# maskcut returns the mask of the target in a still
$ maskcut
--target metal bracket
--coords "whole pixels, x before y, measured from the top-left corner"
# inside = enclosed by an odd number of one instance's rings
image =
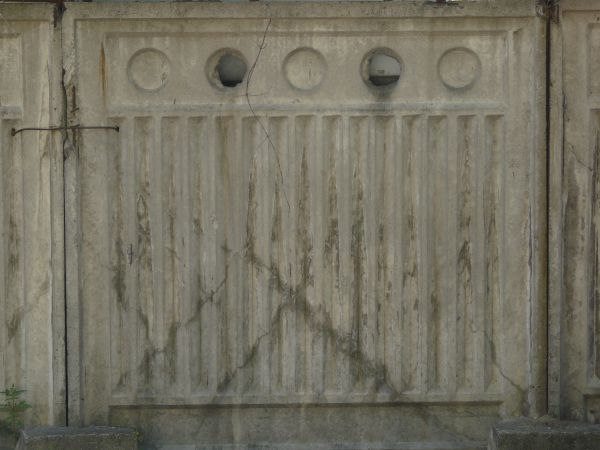
[[[27,127],[18,129],[12,128],[11,131],[11,135],[14,136],[19,133],[26,131],[51,131],[70,130],[93,129],[111,129],[119,132],[119,126],[86,126],[77,124],[77,125],[68,126],[46,127]]]

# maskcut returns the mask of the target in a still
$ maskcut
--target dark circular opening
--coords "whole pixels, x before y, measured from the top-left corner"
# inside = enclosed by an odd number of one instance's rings
[[[220,57],[216,68],[218,77],[222,85],[226,87],[234,87],[242,83],[247,71],[247,65],[245,61],[238,56],[229,53],[225,53]]]
[[[376,51],[368,58],[366,70],[368,80],[373,86],[380,87],[392,86],[398,83],[401,73],[401,65],[400,60],[388,52]]]

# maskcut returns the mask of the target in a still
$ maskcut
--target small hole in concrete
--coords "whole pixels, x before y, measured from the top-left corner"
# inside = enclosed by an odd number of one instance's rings
[[[401,65],[399,60],[393,56],[382,52],[375,52],[369,59],[367,68],[368,76],[368,80],[375,86],[390,86],[394,85],[399,81],[401,72]]]
[[[234,87],[242,83],[247,71],[247,65],[245,61],[238,56],[229,53],[225,53],[220,57],[216,68],[217,70],[218,77],[222,85],[226,87]]]

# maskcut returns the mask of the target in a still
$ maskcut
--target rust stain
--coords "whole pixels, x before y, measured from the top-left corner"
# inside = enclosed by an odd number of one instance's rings
[[[271,232],[271,241],[275,244],[279,243],[282,238],[282,217],[281,206],[280,204],[281,200],[280,183],[274,183],[275,196],[275,200],[273,218]]]
[[[113,250],[116,256],[116,261],[113,269],[112,284],[118,306],[123,310],[128,310],[128,302],[126,294],[126,269],[127,265],[122,234],[124,228],[123,215],[123,172],[120,157],[120,152],[116,152],[113,161],[113,169],[116,176],[115,184],[116,190],[115,194],[116,198],[116,206],[113,213],[114,221],[114,225],[117,236],[113,245]]]
[[[325,242],[324,256],[325,262],[329,265],[333,264],[336,277],[336,282],[339,278],[339,268],[340,264],[339,257],[339,235],[338,212],[337,184],[336,173],[335,148],[330,148],[329,163],[328,188],[328,212],[329,218],[327,232],[327,236]]]
[[[8,229],[9,247],[8,270],[9,276],[14,276],[19,270],[20,257],[19,253],[20,243],[20,238],[18,230],[18,226],[16,222],[14,217],[11,215],[9,219],[9,231]]]
[[[310,214],[309,185],[307,152],[304,146],[302,157],[300,179],[300,193],[298,207],[298,247],[300,255],[300,277],[302,287],[308,287],[312,282],[312,238],[310,232]]]
[[[312,257],[313,245],[310,230],[311,223],[309,189],[310,185],[306,144],[303,143],[298,190],[299,190],[297,224],[296,248],[298,256],[299,272],[299,288],[296,309],[296,331],[302,336],[306,337],[309,330],[309,319],[308,315],[310,311],[307,299],[307,288],[313,284],[312,263]],[[302,344],[298,344],[296,358],[297,377],[296,382],[297,388],[304,389],[307,381],[308,359],[308,351],[302,351]],[[302,125],[306,131],[307,124],[303,121]],[[300,337],[299,342],[304,338]]]
[[[583,251],[583,244],[581,244],[581,239],[577,232],[582,226],[584,221],[580,213],[578,204],[582,195],[580,186],[577,180],[578,172],[576,166],[577,162],[572,156],[567,163],[566,174],[565,178],[568,184],[566,189],[567,195],[565,203],[564,221],[565,251],[565,261],[577,259]],[[564,320],[566,332],[571,333],[578,327],[581,326],[578,322],[574,320],[573,306],[571,302],[565,302]],[[565,286],[565,298],[577,298],[578,294],[577,281],[576,277],[572,274],[565,276],[564,284]]]
[[[351,257],[353,269],[352,294],[352,302],[354,310],[352,320],[352,334],[354,338],[354,352],[359,355],[362,349],[361,335],[363,327],[361,326],[362,304],[362,299],[365,286],[363,277],[365,271],[364,264],[366,260],[365,237],[364,210],[364,196],[362,182],[360,175],[360,163],[358,163],[354,169],[353,180],[353,203],[351,237]],[[351,366],[351,370],[354,382],[360,382],[364,379],[363,366],[353,355]],[[357,160],[360,161],[360,157],[358,147],[356,151]]]
[[[117,303],[121,309],[126,310],[128,309],[128,302],[126,294],[126,259],[123,250],[123,242],[121,237],[119,236],[116,241],[115,247],[117,250],[117,261],[113,270],[112,283],[116,298]]]
[[[257,200],[257,166],[256,155],[255,153],[252,159],[249,183],[248,188],[248,199],[246,227],[246,247],[249,254],[254,255],[256,254],[256,227],[258,203]],[[251,259],[251,265],[253,264]]]
[[[21,323],[21,311],[17,309],[12,315],[12,316],[8,322],[7,325],[8,343],[10,343],[16,336],[19,331]]]
[[[154,370],[154,362],[156,351],[150,348],[146,348],[144,352],[143,356],[138,368],[139,373],[145,386],[149,386],[151,381]]]
[[[472,195],[470,184],[472,176],[471,157],[471,117],[463,118],[461,131],[462,137],[460,184],[459,217],[459,233],[461,241],[457,264],[458,276],[457,334],[457,358],[460,363],[457,369],[457,382],[459,387],[466,387],[471,383],[470,374],[473,362],[471,354],[472,336],[471,338],[473,293],[472,278],[472,249],[471,242],[472,202]]]
[[[107,79],[106,68],[106,61],[104,45],[103,42],[101,45],[99,66],[100,65],[101,88],[102,93],[103,103],[106,104]]]
[[[177,340],[179,328],[179,322],[173,322],[169,328],[167,340],[165,348],[165,360],[166,370],[169,382],[173,383],[176,381],[177,371],[176,369],[177,365],[178,348],[177,344]]]
[[[118,381],[117,379],[116,388],[118,390],[125,388],[128,384],[129,376],[129,372],[126,371],[120,375]]]

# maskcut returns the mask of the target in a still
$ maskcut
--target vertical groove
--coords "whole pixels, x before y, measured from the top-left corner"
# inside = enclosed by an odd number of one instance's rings
[[[371,382],[380,383],[382,374],[378,373],[381,367],[378,363],[379,350],[378,346],[379,342],[378,303],[376,288],[377,284],[377,259],[379,235],[378,216],[382,212],[376,209],[377,195],[377,181],[383,178],[382,170],[375,174],[375,167],[377,162],[381,157],[382,150],[380,146],[384,138],[380,125],[383,118],[379,116],[365,117],[363,122],[364,144],[359,148],[360,168],[358,172],[358,178],[362,191],[362,226],[364,253],[364,259],[361,263],[364,285],[360,328],[363,334],[362,339],[363,344],[362,353],[363,378],[361,386],[362,393],[372,392],[374,387]]]
[[[242,325],[242,334],[244,342],[242,351],[244,360],[248,358],[248,368],[244,373],[240,374],[243,393],[254,393],[255,388],[254,383],[255,371],[253,354],[257,351],[252,347],[256,341],[255,320],[254,312],[257,303],[255,281],[260,275],[260,267],[256,253],[257,209],[257,200],[256,185],[258,177],[257,170],[257,156],[260,152],[259,127],[258,119],[254,117],[243,118],[244,128],[243,135],[244,153],[250,153],[250,163],[247,169],[249,173],[248,188],[248,196],[244,199],[247,203],[245,239],[245,245],[247,256],[247,287],[248,300],[242,303],[242,315],[244,319]]]
[[[324,151],[323,140],[323,116],[312,116],[312,127],[308,139],[311,144],[308,157],[309,185],[312,239],[315,244],[313,250],[313,265],[314,269],[313,294],[310,317],[312,321],[310,325],[311,333],[311,359],[310,366],[311,370],[310,391],[313,395],[320,395],[324,392],[325,336],[326,300],[323,295],[323,288],[325,280],[323,266],[324,240],[326,225],[326,182],[324,178],[323,155]]]
[[[7,386],[7,375],[6,371],[8,358],[6,353],[8,341],[8,330],[6,326],[6,317],[5,313],[8,307],[8,302],[6,278],[6,262],[7,249],[5,236],[7,235],[7,227],[5,221],[5,211],[7,203],[7,199],[5,195],[5,184],[7,180],[7,174],[5,171],[7,155],[11,146],[10,141],[13,138],[10,136],[11,122],[3,118],[0,122],[0,324],[2,324],[0,332],[0,386]]]
[[[350,128],[351,136],[348,144],[351,161],[351,171],[349,175],[351,182],[351,190],[347,193],[351,200],[351,234],[350,251],[352,280],[350,301],[351,305],[350,320],[351,327],[350,370],[354,391],[364,392],[365,380],[365,362],[364,358],[368,343],[368,330],[365,320],[367,312],[365,303],[367,286],[365,265],[367,261],[366,257],[364,193],[363,177],[362,172],[365,165],[364,155],[368,150],[368,128],[369,118],[358,116],[350,119]]]
[[[297,165],[298,155],[296,148],[296,136],[295,117],[290,117],[287,122],[287,140],[288,146],[282,158],[284,187],[286,191],[290,207],[287,214],[283,215],[283,240],[285,244],[285,260],[286,266],[284,270],[289,286],[285,295],[285,299],[290,305],[283,313],[283,337],[285,361],[283,368],[284,387],[286,394],[290,395],[296,392],[296,346],[297,336],[295,319],[297,296],[296,292],[297,280],[296,245],[296,218],[297,212],[296,203],[297,191],[295,175],[295,169]]]
[[[277,173],[275,151],[272,147],[263,130],[261,134],[263,143],[261,148],[260,165],[261,170],[258,212],[258,220],[259,228],[258,235],[259,254],[264,266],[260,274],[260,293],[258,297],[259,301],[257,305],[257,326],[258,334],[257,357],[258,391],[264,394],[269,393],[270,377],[270,371],[269,366],[271,341],[273,335],[271,325],[272,300],[269,290],[269,286],[273,271],[273,263],[271,259],[271,219],[274,207],[273,200],[273,192],[275,179],[273,174]],[[270,120],[267,115],[263,120],[268,133]]]
[[[421,386],[419,370],[420,364],[419,352],[422,346],[420,340],[421,321],[420,294],[422,288],[419,255],[422,229],[418,212],[421,206],[419,201],[420,183],[418,174],[424,172],[421,164],[423,151],[422,134],[422,118],[418,116],[409,116],[402,119],[402,134],[401,151],[403,163],[400,189],[402,194],[403,212],[401,219],[402,248],[401,252],[402,256],[401,324],[402,336],[400,344],[402,365],[401,366],[401,391],[415,392],[419,390]]]
[[[202,216],[202,229],[205,234],[200,242],[207,256],[203,272],[202,284],[200,288],[204,314],[201,320],[202,346],[203,358],[206,365],[207,387],[210,393],[217,392],[219,385],[219,346],[221,345],[220,336],[218,303],[223,300],[223,294],[226,290],[226,275],[220,266],[224,244],[220,240],[221,236],[219,219],[220,209],[220,179],[218,139],[217,120],[216,116],[210,116],[204,120],[207,122],[205,138],[200,141],[206,150],[206,161],[199,160],[202,177],[199,183],[206,199],[207,211]]]
[[[401,392],[403,388],[402,381],[402,373],[405,363],[403,359],[402,348],[404,344],[402,324],[403,310],[403,295],[402,291],[403,279],[403,263],[404,259],[403,248],[405,237],[402,232],[403,213],[405,206],[403,193],[404,171],[405,164],[403,138],[403,117],[397,114],[391,121],[390,128],[391,128],[385,166],[388,194],[385,207],[388,215],[386,221],[388,228],[385,237],[385,242],[388,249],[386,265],[387,265],[388,280],[385,284],[386,294],[385,323],[385,366],[387,370],[387,381],[393,392]]]
[[[503,219],[500,215],[503,208],[503,201],[502,192],[503,186],[501,158],[504,152],[504,125],[502,116],[487,116],[485,120],[485,182],[483,195],[484,215],[484,231],[485,235],[484,248],[484,284],[485,288],[484,301],[484,386],[486,390],[494,387],[498,380],[497,368],[499,353],[497,346],[500,327],[500,303],[501,297],[500,256],[501,237],[498,230],[502,227]]]
[[[191,225],[188,231],[189,265],[190,279],[191,313],[187,323],[190,330],[190,350],[189,354],[190,366],[191,388],[192,393],[209,393],[210,357],[211,353],[210,332],[211,322],[210,313],[214,296],[213,281],[210,271],[211,266],[208,260],[210,253],[210,245],[205,240],[205,236],[213,229],[212,224],[207,222],[211,212],[210,205],[211,192],[206,190],[210,174],[212,170],[206,170],[206,166],[210,167],[210,163],[207,142],[206,117],[191,117],[188,123],[188,131],[189,141],[187,170],[189,179],[189,192],[188,205]]]
[[[200,256],[190,251],[193,222],[193,211],[191,205],[193,174],[190,169],[193,164],[193,157],[191,153],[191,129],[192,124],[190,116],[178,117],[179,135],[179,144],[172,150],[178,153],[176,169],[177,191],[176,200],[180,213],[180,220],[176,221],[177,226],[176,241],[177,248],[179,273],[178,278],[179,288],[177,326],[178,330],[176,344],[178,348],[176,361],[177,367],[177,395],[190,398],[191,390],[190,342],[191,330],[189,323],[192,312],[192,278],[195,271],[190,268]]]
[[[136,183],[135,166],[134,129],[131,118],[120,118],[120,126],[124,128],[121,140],[122,163],[125,177],[123,181],[124,213],[124,242],[127,267],[125,279],[128,305],[127,324],[127,331],[126,338],[129,342],[129,356],[126,370],[128,375],[126,392],[129,398],[136,393],[136,352],[137,320],[136,314],[137,302],[136,272],[132,269],[137,266],[136,223],[136,210],[135,187]]]
[[[235,287],[235,275],[232,271],[228,259],[229,255],[236,252],[231,234],[232,222],[235,218],[231,217],[232,185],[230,166],[232,162],[232,152],[235,147],[233,142],[233,118],[229,116],[215,117],[215,127],[214,146],[216,153],[215,159],[217,179],[215,186],[216,225],[218,228],[216,244],[217,259],[216,263],[217,279],[223,280],[224,284],[220,290],[215,300],[216,308],[216,323],[218,336],[216,349],[217,353],[217,387],[219,392],[235,391],[232,379],[236,357],[233,347],[236,343],[231,340],[233,320],[231,308],[236,305],[231,297]]]
[[[4,186],[4,200],[3,207],[5,207],[4,238],[6,255],[5,264],[5,291],[7,302],[4,312],[5,320],[3,326],[6,330],[6,336],[5,359],[11,363],[5,365],[5,379],[6,385],[25,385],[26,381],[22,372],[24,355],[23,350],[24,346],[22,320],[24,314],[25,300],[25,282],[23,244],[24,215],[23,182],[24,178],[21,142],[22,136],[14,138],[10,135],[10,128],[15,127],[18,122],[6,120],[4,133],[6,145],[3,149],[3,173],[2,182]]]
[[[452,114],[447,117],[448,135],[447,139],[448,145],[448,162],[446,170],[448,193],[447,201],[449,205],[447,212],[447,235],[444,244],[447,253],[448,263],[446,269],[445,288],[447,298],[446,302],[447,322],[445,334],[446,338],[446,369],[447,379],[446,392],[454,394],[462,389],[461,375],[465,372],[463,361],[459,361],[459,356],[464,352],[462,336],[464,317],[461,311],[461,282],[459,274],[461,267],[460,248],[463,242],[460,234],[463,228],[460,208],[464,199],[461,190],[462,185],[469,187],[470,179],[466,181],[462,178],[464,169],[460,161],[464,162],[464,150],[466,137],[464,131],[464,118],[469,116]],[[470,150],[472,145],[469,140],[468,145]],[[472,192],[468,190],[468,195]]]
[[[393,296],[393,261],[395,250],[393,237],[394,209],[394,180],[395,162],[394,158],[395,122],[394,117],[386,116],[375,116],[375,146],[373,154],[374,159],[371,172],[369,176],[373,185],[372,192],[373,198],[371,202],[374,206],[373,214],[375,219],[374,240],[375,258],[374,256],[375,269],[373,274],[375,295],[374,316],[376,339],[376,354],[371,357],[375,358],[377,368],[383,372],[376,374],[378,378],[377,383],[386,385],[396,391],[394,379],[400,378],[394,373],[399,367],[393,357],[394,353],[394,330],[400,325],[395,319],[397,311]],[[376,386],[376,389],[381,389],[385,386]]]
[[[322,158],[324,182],[325,183],[323,196],[324,208],[324,237],[323,267],[324,275],[322,295],[325,301],[330,303],[324,306],[327,310],[327,326],[332,330],[325,343],[325,381],[324,392],[329,393],[340,393],[341,363],[343,348],[336,336],[341,328],[341,305],[339,272],[340,268],[338,210],[338,179],[336,173],[341,147],[342,118],[338,116],[323,117],[322,140]]]
[[[285,187],[279,177],[279,166],[283,170],[285,158],[287,151],[287,133],[288,121],[287,117],[273,117],[269,119],[268,128],[276,155],[271,168],[274,177],[272,181],[274,198],[273,211],[270,217],[270,255],[272,275],[269,281],[269,293],[271,308],[270,319],[272,324],[270,346],[268,350],[270,357],[270,385],[269,392],[273,394],[284,394],[284,363],[287,359],[284,353],[284,312],[286,304],[286,258],[285,243],[283,239],[283,226],[284,216],[287,212],[284,193]]]
[[[4,193],[4,183],[6,179],[6,175],[4,170],[6,154],[9,147],[10,128],[6,119],[1,119],[0,122],[0,324],[2,325],[0,331],[0,386],[6,386],[6,375],[7,359],[6,355],[7,343],[7,332],[5,312],[7,308],[8,298],[6,294],[5,271],[5,258],[6,252],[5,239],[6,231],[4,210],[6,207],[6,199]]]
[[[231,139],[229,153],[230,193],[229,234],[230,246],[235,252],[235,258],[231,253],[227,258],[231,283],[231,288],[228,292],[229,309],[231,319],[230,323],[231,327],[229,337],[234,355],[231,355],[232,369],[231,391],[243,396],[245,368],[248,358],[253,356],[245,353],[244,335],[242,331],[245,318],[243,312],[248,300],[247,265],[246,261],[250,255],[248,251],[248,243],[246,234],[247,226],[246,219],[248,215],[246,211],[249,186],[249,177],[248,170],[250,163],[251,151],[244,151],[244,118],[239,115],[234,115],[230,120],[230,128]]]
[[[436,391],[442,389],[445,381],[446,357],[445,341],[446,321],[447,294],[445,290],[447,278],[447,255],[445,251],[444,241],[447,235],[447,194],[448,190],[446,169],[448,161],[447,146],[447,120],[445,116],[431,116],[428,120],[428,197],[428,244],[427,259],[430,269],[428,274],[427,307],[427,330],[426,334],[427,350],[426,366],[428,391]]]
[[[270,310],[268,288],[272,265],[270,258],[270,219],[272,212],[271,192],[273,188],[273,169],[274,157],[268,141],[262,128],[257,130],[256,137],[261,140],[257,144],[257,173],[258,177],[256,181],[257,199],[255,223],[256,227],[254,249],[256,255],[261,264],[256,277],[256,300],[253,313],[256,322],[255,331],[255,360],[254,367],[255,380],[254,387],[257,392],[268,393],[269,372],[268,367],[268,350],[270,343]],[[261,118],[263,124],[268,124],[268,116]]]
[[[27,263],[30,263],[26,249],[25,239],[31,234],[27,231],[31,228],[26,219],[26,210],[28,203],[28,189],[26,189],[26,162],[24,157],[26,141],[22,135],[17,141],[13,142],[13,146],[10,151],[14,154],[13,158],[18,158],[18,177],[15,177],[14,192],[19,198],[19,209],[15,211],[15,217],[17,217],[20,224],[18,227],[18,249],[20,264],[19,296],[20,302],[18,316],[13,315],[9,324],[15,336],[18,334],[19,338],[17,342],[19,342],[18,351],[19,357],[14,360],[19,362],[16,381],[27,385],[28,381],[27,364],[27,343],[26,314],[28,307],[28,303],[29,291],[28,293],[29,280],[26,274]]]
[[[150,175],[149,182],[150,192],[151,250],[153,257],[152,281],[154,288],[154,295],[151,299],[155,321],[153,345],[152,351],[155,364],[152,380],[152,388],[154,393],[164,393],[166,376],[165,367],[166,356],[163,350],[166,344],[165,325],[165,289],[167,284],[165,274],[166,265],[165,257],[169,250],[165,246],[165,230],[169,223],[166,214],[166,207],[164,185],[164,177],[167,176],[170,163],[170,154],[165,149],[167,144],[163,139],[163,120],[158,116],[153,116],[153,143],[149,166]]]
[[[129,373],[129,392],[132,397],[138,390],[138,375],[139,356],[137,350],[138,330],[139,326],[138,309],[139,296],[138,277],[137,269],[139,264],[137,238],[138,234],[137,211],[137,200],[136,191],[137,187],[136,154],[136,143],[135,139],[136,133],[135,119],[125,118],[122,122],[124,129],[119,133],[123,133],[123,139],[122,148],[125,153],[124,163],[126,176],[124,185],[125,209],[127,229],[126,233],[127,239],[126,243],[130,266],[127,272],[126,282],[129,287],[129,314],[128,318],[129,324],[128,337],[131,347],[128,369]]]
[[[353,388],[350,363],[352,347],[355,343],[356,336],[352,335],[351,310],[352,287],[350,277],[342,275],[351,273],[351,240],[352,206],[351,200],[353,166],[350,146],[352,141],[351,130],[351,117],[343,116],[341,120],[342,131],[340,151],[336,165],[336,172],[338,195],[339,254],[340,296],[340,332],[343,338],[343,348],[337,353],[340,357],[338,374],[340,374],[339,381],[340,388],[343,393],[350,393]]]
[[[247,203],[246,246],[248,257],[248,271],[247,275],[249,296],[249,301],[243,315],[248,321],[248,327],[244,353],[248,368],[246,372],[247,379],[244,383],[244,392],[255,394],[260,391],[261,375],[262,345],[264,338],[259,337],[265,333],[262,313],[265,306],[267,273],[269,266],[266,260],[263,246],[265,242],[265,227],[264,220],[266,203],[264,199],[269,147],[259,123],[260,118],[249,117],[244,120],[245,124],[244,142],[246,146],[245,152],[250,153],[249,177]]]
[[[474,362],[475,350],[474,331],[478,326],[475,320],[475,298],[473,274],[474,250],[474,209],[476,200],[473,180],[475,175],[475,165],[474,161],[476,145],[474,138],[475,116],[458,116],[457,121],[458,156],[457,160],[458,178],[457,192],[458,203],[457,207],[458,215],[458,257],[457,272],[458,284],[456,321],[457,325],[456,354],[457,362],[457,386],[459,390],[468,390],[472,388],[474,383]]]
[[[486,174],[486,151],[484,122],[482,115],[476,115],[472,117],[473,122],[472,127],[473,168],[472,184],[473,194],[473,235],[472,240],[473,252],[472,276],[473,282],[473,320],[474,324],[471,328],[474,355],[473,360],[473,372],[471,392],[483,393],[485,389],[485,294],[486,290],[485,261],[485,188],[488,178]]]
[[[592,152],[593,156],[591,196],[591,239],[590,244],[591,252],[590,271],[591,269],[590,304],[588,308],[589,325],[588,323],[589,334],[591,342],[589,343],[590,353],[589,358],[591,365],[588,376],[591,379],[596,378],[600,378],[600,313],[599,309],[600,291],[598,272],[600,266],[598,261],[599,257],[598,242],[600,242],[600,220],[598,216],[600,209],[600,158],[598,154],[600,147],[600,132],[599,113],[595,110],[590,120],[591,122],[590,133],[593,143]]]
[[[154,126],[154,119],[147,117],[140,117],[135,119],[134,125],[135,129],[136,184],[137,240],[137,250],[139,261],[137,269],[137,279],[138,295],[137,304],[138,330],[137,347],[141,353],[138,359],[138,369],[140,382],[139,393],[144,395],[152,393],[152,382],[155,377],[156,365],[156,344],[155,339],[156,319],[153,306],[153,300],[156,295],[153,282],[154,262],[154,256],[152,252],[152,239],[150,193],[150,160],[154,153],[152,148],[154,143],[152,130]]]
[[[130,307],[130,294],[127,283],[128,270],[127,265],[127,248],[128,236],[126,210],[127,194],[126,189],[127,153],[123,144],[123,136],[116,133],[109,133],[107,181],[109,240],[111,244],[109,260],[111,267],[111,296],[110,311],[111,331],[110,336],[111,346],[111,386],[113,394],[118,395],[129,391],[130,380],[129,363],[131,356],[130,340],[128,335]],[[112,125],[123,127],[122,119],[113,119],[108,121]]]
[[[201,322],[203,356],[207,366],[207,385],[210,392],[217,392],[219,385],[219,371],[220,331],[218,322],[219,316],[218,304],[223,298],[223,293],[226,289],[226,279],[224,271],[219,271],[223,244],[219,239],[221,238],[219,226],[220,188],[220,178],[218,142],[217,116],[210,116],[205,119],[207,123],[206,138],[202,141],[206,146],[207,156],[205,164],[201,169],[202,178],[201,183],[202,191],[206,193],[207,213],[202,216],[204,236],[201,242],[204,246],[207,256],[202,287],[201,289],[204,315]]]
[[[314,116],[297,116],[295,124],[295,148],[300,160],[297,169],[298,176],[297,183],[296,249],[296,267],[298,275],[296,287],[298,297],[296,307],[296,391],[300,394],[305,394],[310,385],[310,356],[312,352],[309,308],[314,302],[313,242],[311,226],[311,210],[310,187],[309,161],[311,149],[313,143]]]
[[[179,225],[182,221],[178,207],[181,203],[180,187],[184,181],[180,168],[182,152],[181,131],[180,119],[176,117],[163,117],[161,121],[161,138],[160,142],[162,163],[160,195],[162,204],[162,239],[164,250],[162,255],[163,261],[163,296],[162,313],[163,317],[162,332],[163,336],[161,350],[164,354],[163,361],[163,379],[165,392],[172,392],[176,393],[179,388],[179,381],[180,374],[178,368],[180,357],[178,343],[180,339],[181,298],[183,249],[181,245]]]

